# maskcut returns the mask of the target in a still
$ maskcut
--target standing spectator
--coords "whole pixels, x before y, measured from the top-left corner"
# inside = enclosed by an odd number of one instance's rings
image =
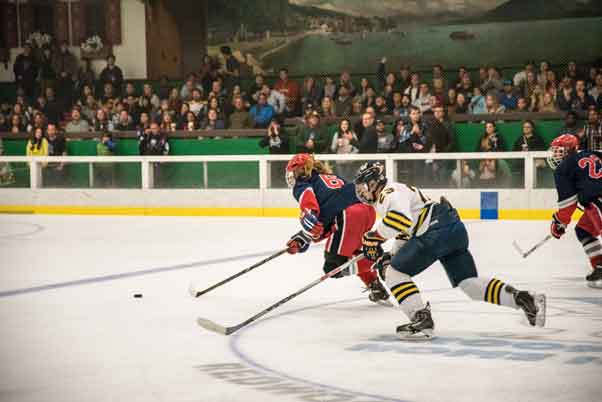
[[[395,139],[393,135],[389,132],[385,132],[385,124],[383,120],[377,120],[375,127],[377,138],[377,148],[376,153],[386,153],[393,152],[395,144]]]
[[[335,102],[334,108],[337,116],[350,116],[352,107],[352,98],[349,93],[349,89],[345,86],[341,86],[338,92],[338,96]]]
[[[155,122],[150,124],[149,132],[143,131],[139,132],[138,136],[139,146],[139,151],[140,155],[168,155],[170,148],[167,135],[166,133],[161,131],[159,125]]]
[[[267,103],[267,97],[264,93],[260,93],[257,104],[251,107],[250,114],[251,119],[255,128],[267,128],[274,115],[274,110],[272,106]]]
[[[270,154],[290,154],[288,137],[282,128],[277,118],[272,118],[268,127],[266,135],[259,141],[259,146],[263,148],[268,147]]]
[[[484,93],[493,92],[498,97],[503,88],[503,84],[500,75],[499,71],[494,67],[489,67],[487,71],[487,80],[483,83],[481,87]]]
[[[532,62],[527,62],[524,69],[514,75],[513,82],[515,87],[522,87],[527,78],[527,73],[530,72],[534,72],[535,68],[535,64]]]
[[[325,83],[323,87],[323,92],[322,96],[327,96],[331,98],[332,99],[334,98],[337,91],[337,89],[336,85],[331,77],[327,76],[326,78],[325,76]]]
[[[17,88],[21,88],[29,99],[33,99],[36,92],[36,80],[38,73],[38,67],[31,53],[31,47],[28,43],[23,48],[23,53],[17,56],[14,63],[13,68],[14,75]]]
[[[251,128],[252,126],[251,118],[249,113],[246,109],[241,96],[238,96],[233,99],[233,112],[228,116],[229,126],[230,129],[242,129]]]
[[[39,62],[40,75],[41,93],[44,95],[46,88],[55,86],[56,74],[53,63],[53,57],[52,50],[50,46],[44,46],[42,49],[42,53],[41,58]]]
[[[351,128],[351,122],[347,119],[342,119],[339,124],[337,131],[334,133],[330,148],[330,152],[337,154],[355,154],[359,152],[358,145],[358,141],[357,137]],[[355,173],[355,163],[348,161],[337,161],[336,166],[337,174],[342,177],[348,180],[352,180]]]
[[[428,129],[426,123],[423,121],[420,109],[415,106],[410,106],[410,118],[408,123],[404,125],[404,128],[399,139],[399,150],[402,152],[428,152],[426,148],[428,136]]]
[[[248,93],[251,98],[252,105],[253,104],[255,104],[258,100],[259,94],[261,91],[265,83],[265,78],[262,74],[258,74],[255,76],[255,80],[254,82],[251,86],[248,91]]]
[[[584,79],[580,79],[576,81],[575,90],[575,94],[572,105],[572,110],[576,112],[580,116],[585,116],[590,106],[595,106],[596,103],[592,96],[587,93]]]
[[[525,152],[534,151],[541,151],[546,149],[545,145],[542,138],[535,132],[535,127],[534,123],[530,120],[523,121],[522,130],[522,134],[515,142],[513,146],[513,151],[521,151]]]
[[[326,138],[320,126],[320,116],[317,111],[312,111],[306,120],[306,125],[302,128],[300,133],[296,151],[298,153],[321,153],[324,149]]]
[[[477,145],[476,152],[501,152],[506,150],[505,143],[503,137],[499,136],[497,131],[497,127],[495,123],[491,121],[485,123],[485,132],[481,137]]]
[[[91,86],[89,87],[94,87],[96,79],[96,76],[92,66],[92,62],[90,58],[86,58],[82,60],[84,64],[78,71],[77,78],[77,87],[79,91],[86,85]]]
[[[225,87],[231,89],[235,85],[240,84],[240,64],[237,59],[233,55],[230,46],[223,46],[219,49],[224,58],[224,67],[222,71],[226,78]]]
[[[370,128],[373,128],[375,120],[375,115],[371,108],[370,109],[366,109],[364,113],[362,113],[361,118],[354,126],[354,131],[356,134],[359,141],[361,141],[364,135],[364,132]],[[374,145],[374,149],[376,149],[376,145]]]
[[[58,132],[57,126],[53,124],[49,124],[46,130],[48,149],[48,156],[67,156],[67,150],[65,138]],[[57,163],[49,163],[43,171],[44,175],[43,181],[48,186],[66,185],[67,173],[66,165],[63,161]]]
[[[366,77],[362,77],[360,80],[360,87],[356,95],[360,97],[364,104],[367,96],[367,91],[370,86],[370,82],[369,81]]]
[[[288,70],[287,68],[281,68],[279,72],[279,80],[275,83],[274,89],[283,95],[285,99],[285,103],[286,107],[285,111],[288,116],[294,115],[297,112],[299,103],[299,93],[300,95],[299,85],[294,81],[289,79]]]
[[[411,74],[410,79],[410,84],[404,91],[404,93],[410,96],[411,103],[414,104],[414,103],[419,96],[421,86],[420,81],[420,75],[415,72]]]
[[[469,110],[471,114],[487,114],[487,108],[485,98],[482,94],[480,87],[475,86],[473,90],[474,91],[469,104]]]
[[[580,139],[580,149],[585,149],[589,150],[602,151],[602,123],[600,119],[598,111],[592,108],[588,111],[587,118],[587,122],[584,127],[582,135],[577,137]]]
[[[75,79],[77,78],[78,66],[77,59],[69,50],[66,42],[63,41],[60,46],[59,51],[54,56],[54,69],[57,75],[57,83],[56,87],[57,97],[59,101],[66,109],[72,106],[74,99],[74,91]]]
[[[501,98],[500,105],[504,106],[505,110],[511,111],[517,108],[518,97],[514,93],[514,89],[512,85],[512,80],[504,80],[503,85],[503,92]]]
[[[108,65],[102,70],[100,74],[99,79],[100,84],[104,86],[106,83],[111,83],[116,94],[119,95],[122,89],[124,77],[121,68],[115,65],[115,55],[109,55],[106,60]]]
[[[359,128],[356,132],[359,140],[358,148],[360,153],[376,153],[378,148],[378,138],[374,124],[375,120],[375,116],[373,112],[366,111],[362,116],[361,122],[360,120],[359,124]]]
[[[485,101],[487,110],[486,111],[487,114],[498,114],[505,113],[505,108],[504,106],[499,104],[497,95],[493,92],[487,94]]]
[[[45,114],[49,123],[58,124],[62,120],[61,116],[63,109],[62,105],[58,102],[55,96],[55,92],[53,88],[46,88],[45,98],[46,102]]]
[[[356,90],[351,80],[351,76],[349,72],[347,70],[343,70],[340,75],[339,88],[344,87],[346,88],[349,96],[351,97],[355,96],[356,92]]]
[[[34,130],[32,135],[28,141],[26,148],[26,156],[48,156],[48,143],[41,128],[36,128],[38,129]]]
[[[267,97],[267,103],[272,106],[276,115],[280,115],[284,113],[286,109],[286,101],[284,95],[279,92],[280,91],[270,89],[270,88],[266,83],[262,88],[262,93]]]
[[[301,109],[302,115],[305,113],[309,106],[314,107],[319,104],[321,95],[321,89],[317,85],[313,77],[306,77],[303,84],[301,95],[302,111]]]
[[[95,182],[97,187],[114,187],[115,183],[115,165],[112,163],[99,163],[95,165]],[[116,149],[116,143],[113,141],[111,133],[102,131],[101,138],[96,147],[97,156],[114,156]]]
[[[71,121],[66,125],[65,130],[68,133],[81,133],[90,131],[90,127],[87,121],[81,118],[81,113],[79,109],[74,107],[71,112]]]
[[[446,117],[444,108],[441,106],[436,106],[433,110],[433,118],[431,121],[429,128],[429,134],[430,143],[429,150],[431,152],[453,152],[455,145],[455,131],[451,122]]]
[[[572,111],[568,111],[565,117],[565,124],[556,135],[556,136],[564,134],[571,134],[579,138],[583,137],[583,128],[580,128],[578,124],[578,117],[576,113]]]

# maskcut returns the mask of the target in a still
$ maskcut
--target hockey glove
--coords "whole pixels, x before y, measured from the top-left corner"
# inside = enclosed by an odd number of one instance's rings
[[[377,271],[380,277],[383,282],[385,279],[386,271],[388,267],[389,267],[391,263],[392,257],[391,253],[387,252],[386,252],[375,262],[374,267]]]
[[[554,213],[553,216],[553,222],[552,220],[550,231],[551,231],[551,235],[556,238],[560,240],[561,236],[565,234],[567,225],[562,222],[558,217],[558,213]]]
[[[321,237],[324,230],[323,223],[319,222],[318,217],[314,210],[306,209],[302,211],[300,219],[301,224],[304,233],[314,241],[318,241]]]
[[[301,231],[291,237],[291,238],[287,243],[288,250],[286,251],[290,254],[302,253],[306,251],[309,247],[311,243],[311,239],[302,231]]]
[[[365,257],[371,261],[375,261],[383,255],[384,251],[382,247],[382,243],[386,240],[376,231],[369,231],[364,234],[362,240],[362,251]]]

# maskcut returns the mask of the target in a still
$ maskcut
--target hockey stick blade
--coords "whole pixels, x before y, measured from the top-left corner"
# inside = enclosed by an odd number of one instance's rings
[[[526,258],[526,256],[525,254],[520,247],[516,240],[512,243],[517,252],[523,257],[521,258]]]
[[[235,327],[225,327],[218,324],[210,320],[202,318],[197,318],[197,324],[203,328],[210,331],[224,335],[229,335],[234,332],[239,328]]]

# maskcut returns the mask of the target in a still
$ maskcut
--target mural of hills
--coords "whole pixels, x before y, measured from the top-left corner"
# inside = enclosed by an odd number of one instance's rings
[[[602,1],[596,0],[510,0],[505,3],[488,12],[481,16],[480,21],[507,21],[524,20],[547,19],[602,16]]]

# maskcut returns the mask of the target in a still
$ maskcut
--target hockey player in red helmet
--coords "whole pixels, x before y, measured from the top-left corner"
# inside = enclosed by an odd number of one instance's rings
[[[597,239],[602,233],[602,153],[589,150],[578,151],[579,140],[571,134],[563,134],[552,141],[548,158],[548,163],[554,171],[555,183],[558,194],[558,211],[553,214],[553,220],[551,224],[551,235],[558,239],[564,234],[578,203],[584,207],[584,213],[577,223],[575,230],[578,239],[581,243],[593,270],[586,278],[588,286],[602,289],[602,243]]]
[[[327,273],[345,263],[349,258],[361,253],[363,233],[370,230],[376,218],[373,208],[363,204],[357,198],[354,184],[346,182],[343,178],[334,175],[328,165],[315,159],[313,155],[302,153],[294,156],[289,162],[286,168],[286,180],[293,193],[294,198],[298,201],[301,212],[300,217],[301,230],[288,241],[289,253],[305,252],[311,243],[326,240],[323,270]],[[357,264],[358,275],[370,292],[369,299],[374,302],[384,301],[388,299],[388,293],[378,279],[376,272],[371,270],[373,263],[366,259],[360,259]]]

